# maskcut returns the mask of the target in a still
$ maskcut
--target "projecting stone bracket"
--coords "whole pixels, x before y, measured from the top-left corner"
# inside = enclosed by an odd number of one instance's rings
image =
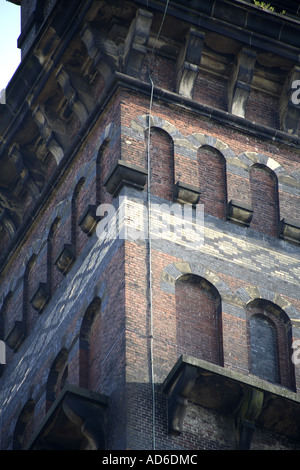
[[[173,200],[183,204],[190,204],[194,205],[198,203],[199,201],[201,192],[200,192],[199,188],[198,188],[179,181],[174,185],[173,194]]]
[[[53,156],[58,166],[64,155],[64,151],[61,144],[58,140],[56,133],[58,132],[62,135],[66,135],[66,131],[63,125],[56,119],[55,123],[50,120],[45,111],[43,107],[37,106],[33,112],[33,117],[35,121],[39,128],[42,137],[48,150]]]
[[[300,245],[300,225],[293,221],[283,219],[280,221],[279,228],[279,237],[287,241]]]
[[[108,397],[85,389],[68,384],[66,384],[62,391],[50,409],[45,418],[28,444],[25,449],[34,450],[50,449],[56,450],[60,449],[65,450],[79,450],[83,448],[87,448],[98,450],[106,449],[107,445],[107,415]]]
[[[182,95],[192,99],[193,96],[193,92],[197,76],[198,75],[205,35],[204,33],[191,28],[186,39],[185,46],[181,50],[177,64],[177,92]]]
[[[119,64],[119,47],[111,40],[106,37],[103,32],[98,30],[90,24],[86,24],[81,33],[81,38],[86,47],[91,62],[93,66],[100,74],[106,83],[110,78],[114,71],[118,70]]]
[[[228,96],[229,112],[238,116],[245,117],[247,104],[251,89],[251,85],[253,77],[254,67],[256,60],[256,53],[249,49],[243,48],[236,57],[229,81],[228,90]]]
[[[8,234],[11,239],[15,234],[17,230],[17,225],[14,220],[9,210],[8,209],[4,209],[0,217],[0,226],[4,228],[4,229]]]
[[[33,308],[39,313],[40,313],[44,310],[50,299],[50,288],[48,283],[46,283],[41,282],[38,286],[31,299],[30,298],[30,302]]]
[[[236,425],[237,449],[242,450],[249,450],[250,448],[251,442],[255,427],[255,424],[261,412],[264,398],[264,393],[261,391],[254,388],[251,388],[246,390],[245,396],[241,402],[239,410],[236,415]]]
[[[26,336],[26,323],[23,321],[15,321],[13,325],[7,335],[5,339],[5,343],[6,343],[8,347],[14,351],[18,351],[17,350],[24,340]]]
[[[168,424],[169,432],[181,433],[184,419],[186,412],[188,404],[188,397],[195,384],[197,374],[197,370],[195,367],[187,365],[180,373],[175,382],[172,386],[167,392],[168,402]]]
[[[105,180],[104,185],[109,193],[116,196],[124,185],[130,186],[140,190],[143,190],[147,180],[147,171],[145,169],[118,159],[117,162]]]
[[[63,248],[62,249],[56,259],[54,263],[54,264],[59,271],[65,275],[69,272],[73,265],[76,259],[76,252],[75,247],[71,244],[64,244]]]
[[[132,23],[125,41],[124,48],[124,64],[126,73],[134,77],[139,78],[141,73],[143,63],[147,50],[147,44],[148,44],[153,15],[149,12],[140,8],[137,13],[136,17]]]
[[[74,78],[72,81],[72,74],[66,70],[62,65],[56,74],[56,78],[62,89],[64,93],[65,98],[65,102],[61,104],[60,112],[63,117],[68,118],[73,111],[76,114],[82,125],[85,122],[88,116],[88,112],[84,103],[80,100],[79,95],[77,91],[74,87]]]
[[[182,355],[175,364],[162,384],[162,389],[167,397],[168,423],[169,431],[179,433],[184,431],[184,418],[189,406],[198,407],[200,420],[202,408],[218,414],[220,418],[232,423],[232,434],[227,438],[232,448],[249,449],[255,428],[257,427],[300,442],[300,399],[298,394],[278,384],[272,384],[255,376],[243,374],[203,360],[186,355]]]
[[[231,200],[227,205],[227,215],[226,213],[227,220],[229,220],[239,225],[249,227],[253,216],[253,211],[252,207],[245,204],[243,204],[239,202]]]
[[[83,232],[87,235],[90,236],[96,231],[97,223],[101,220],[99,219],[101,218],[96,215],[97,207],[96,205],[88,205],[87,209],[86,209],[81,218],[78,224]]]
[[[17,198],[22,190],[23,189],[27,191],[33,199],[37,198],[40,193],[41,183],[45,182],[42,174],[41,176],[40,170],[37,172],[31,171],[31,169],[26,166],[22,153],[16,145],[13,145],[8,154],[9,161],[13,164],[17,174],[19,177],[18,181],[13,188],[12,192]],[[41,167],[45,167],[44,166],[41,162]]]
[[[127,35],[123,42],[117,44],[111,39],[106,36],[105,33],[95,29],[91,24],[86,24],[81,33],[81,38],[86,47],[92,65],[99,73],[103,78],[106,83],[108,82],[114,72],[119,71],[134,77],[139,78],[141,73],[143,62],[146,54],[153,14],[143,9],[139,9],[135,18],[132,22]]]

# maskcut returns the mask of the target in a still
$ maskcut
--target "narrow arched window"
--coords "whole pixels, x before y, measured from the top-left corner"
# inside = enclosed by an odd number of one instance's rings
[[[268,300],[259,298],[251,301],[247,306],[248,328],[249,366],[249,371],[258,376],[273,383],[277,383],[288,388],[295,389],[295,370],[292,361],[292,326],[290,318],[282,308]]]
[[[279,211],[278,184],[276,174],[266,166],[261,164],[256,164],[251,166],[249,172],[252,204],[253,210],[253,215],[251,223],[251,228],[271,236],[278,237]]]
[[[176,308],[177,348],[179,354],[187,354],[223,366],[222,328],[221,323],[221,298],[216,288],[206,280],[196,275],[186,275],[181,277],[177,280],[175,286]]]
[[[22,450],[32,435],[34,430],[34,418],[35,404],[34,400],[30,399],[25,405],[22,410],[18,418],[15,428],[13,438],[13,450]]]
[[[150,129],[150,138],[149,136],[149,128],[146,133],[146,142],[150,139],[149,151],[150,157],[151,194],[152,194],[168,201],[172,201],[173,197],[174,179],[174,162],[173,141],[170,135],[160,128],[152,127]]]
[[[79,251],[78,243],[78,239],[81,233],[78,226],[79,218],[79,210],[81,199],[80,197],[83,193],[82,189],[85,182],[85,178],[81,178],[77,184],[73,193],[71,205],[71,243],[74,248],[75,256]]]
[[[107,159],[108,153],[110,146],[110,139],[106,138],[102,144],[99,150],[96,161],[96,205],[98,206],[103,203],[107,202],[107,196],[108,194],[106,190],[104,185],[105,177],[107,176],[109,165]]]
[[[46,406],[47,412],[51,406],[62,390],[64,386],[67,381],[68,375],[68,352],[64,347],[58,354],[52,364],[49,374],[46,386]]]
[[[54,292],[53,291],[53,260],[54,262],[53,255],[53,246],[56,233],[58,225],[61,219],[57,218],[56,218],[52,224],[50,229],[49,232],[47,242],[47,283],[49,287],[49,293],[50,297]]]
[[[226,169],[226,162],[224,156],[217,150],[209,146],[205,145],[198,150],[198,164],[199,184],[199,188],[201,192],[200,201],[204,206],[204,212],[219,218],[226,219],[227,192]]]
[[[82,321],[79,337],[79,383],[81,387],[89,388],[93,388],[93,381],[97,381],[99,377],[99,367],[95,366],[95,362],[100,363],[101,349],[101,342],[99,338],[100,332],[100,319],[97,315],[101,306],[101,300],[97,296],[90,304],[86,311]]]
[[[277,348],[277,334],[275,326],[268,318],[262,315],[253,315],[250,319],[250,339],[251,361],[251,373],[271,382],[275,383],[279,383],[278,353]]]

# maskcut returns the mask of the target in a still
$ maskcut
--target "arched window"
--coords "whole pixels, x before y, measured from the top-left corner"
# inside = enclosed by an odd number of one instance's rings
[[[275,383],[279,383],[278,357],[277,344],[277,332],[275,326],[267,317],[260,315],[253,315],[250,319],[250,339],[251,361],[251,373],[271,382]]]
[[[249,369],[251,373],[260,377],[273,383],[278,383],[286,387],[295,389],[295,374],[294,367],[291,360],[292,356],[292,326],[289,317],[281,308],[270,301],[262,299],[255,299],[248,304],[247,308],[249,348]]]
[[[22,450],[31,436],[34,430],[34,417],[35,403],[32,399],[27,401],[20,414],[15,427],[13,438],[13,450]]]
[[[209,146],[205,145],[198,150],[198,164],[199,184],[199,188],[201,192],[200,203],[204,204],[204,212],[219,218],[226,219],[227,192],[226,171],[226,161],[223,155],[217,150]]]
[[[53,245],[56,232],[58,225],[61,219],[57,217],[52,224],[50,229],[49,232],[47,242],[47,283],[49,287],[49,296],[53,295],[53,260],[54,262],[53,255]]]
[[[64,347],[58,354],[53,362],[52,366],[50,370],[46,386],[46,410],[48,411],[51,406],[62,390],[67,380],[68,374],[68,352]]]
[[[79,386],[91,389],[93,386],[91,380],[97,380],[97,375],[99,375],[99,367],[95,367],[94,363],[97,357],[98,365],[100,362],[100,356],[101,344],[99,332],[100,326],[100,317],[96,318],[101,306],[101,301],[97,296],[90,304],[86,311],[82,321],[79,338]],[[95,374],[91,373],[95,370]]]
[[[7,316],[10,305],[12,301],[13,295],[12,291],[11,291],[6,295],[0,310],[0,340],[4,340],[7,332]]]
[[[81,232],[79,229],[78,223],[79,219],[78,220],[80,201],[80,196],[82,192],[82,188],[85,182],[85,178],[81,178],[77,184],[73,193],[73,195],[71,205],[72,206],[71,211],[71,244],[73,245],[75,252],[75,256],[78,252],[78,237],[80,236]]]
[[[279,211],[278,184],[276,174],[266,166],[261,164],[255,164],[250,167],[249,171],[251,194],[253,211],[253,215],[251,223],[251,228],[271,236],[278,237]]]
[[[172,201],[173,197],[174,179],[174,163],[173,140],[164,130],[154,127],[150,127],[150,142],[149,149],[150,157],[151,193],[161,198]],[[148,140],[148,135],[149,129],[146,132],[146,143]]]
[[[176,281],[175,287],[176,303],[177,346],[179,354],[187,354],[223,366],[222,324],[221,326],[221,298],[216,288],[210,283],[204,279],[198,276],[189,274],[181,277]]]
[[[108,194],[104,186],[104,182],[108,172],[108,163],[106,157],[110,147],[110,139],[106,138],[103,142],[99,150],[96,161],[96,207],[103,203],[107,202],[107,198]]]

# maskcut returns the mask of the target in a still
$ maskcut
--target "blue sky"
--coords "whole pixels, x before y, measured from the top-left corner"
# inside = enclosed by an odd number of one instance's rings
[[[17,40],[20,34],[20,26],[21,20],[20,11],[20,7],[5,0],[0,0],[0,91],[5,88],[13,75],[21,60],[21,53],[17,46]]]

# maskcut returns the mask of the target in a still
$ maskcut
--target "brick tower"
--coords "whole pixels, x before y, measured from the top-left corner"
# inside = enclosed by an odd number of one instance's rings
[[[0,374],[1,449],[105,449],[109,450],[300,449],[300,137],[299,7],[292,1],[272,1],[272,10],[244,0],[37,0],[12,2],[20,5],[22,30],[18,42],[23,58],[6,91],[6,102],[0,106],[0,310],[1,369]]]

